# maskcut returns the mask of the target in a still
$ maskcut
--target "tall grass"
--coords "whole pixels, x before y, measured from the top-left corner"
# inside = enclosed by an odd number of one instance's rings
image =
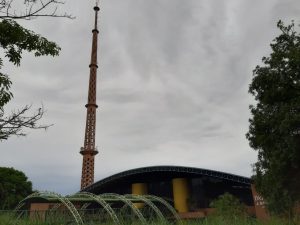
[[[260,221],[254,218],[242,219],[244,218],[236,218],[238,219],[228,221],[223,219],[220,217],[215,217],[213,218],[208,218],[200,220],[186,221],[186,225],[291,225],[293,224],[289,222],[279,218],[271,218],[270,220],[266,221]]]
[[[233,220],[225,220],[221,217],[207,217],[209,218],[190,220],[184,220],[182,225],[287,225],[300,224],[300,223],[287,221],[280,218],[276,218],[274,217],[267,221],[262,222],[254,218],[236,218]],[[15,215],[11,213],[2,213],[0,216],[0,225],[59,225],[68,225],[77,224],[72,220],[67,221],[62,218],[56,217],[55,220],[45,220],[47,221],[35,220],[29,219],[28,217],[22,218],[17,221]],[[85,221],[85,225],[113,225],[113,221],[100,222],[96,220],[90,221]],[[152,220],[147,224],[152,225],[176,225],[176,223],[172,222],[165,223],[157,220]],[[121,224],[128,225],[140,225],[140,221],[136,220],[131,220],[123,220]]]
[[[2,213],[4,212],[0,213],[0,225],[53,225],[76,224],[71,220],[70,219],[67,223],[66,220],[62,217],[54,217],[44,221],[39,219],[31,219],[30,217],[26,216],[24,216],[19,219],[17,219],[17,215],[16,214],[12,212],[10,212]]]

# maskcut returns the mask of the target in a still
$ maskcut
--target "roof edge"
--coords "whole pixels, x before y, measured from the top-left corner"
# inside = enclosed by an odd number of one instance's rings
[[[207,169],[192,167],[179,166],[171,165],[160,165],[156,166],[152,166],[136,168],[117,173],[100,180],[93,184],[88,186],[84,189],[81,191],[88,191],[92,190],[96,188],[102,184],[124,177],[136,174],[148,172],[162,171],[167,172],[167,171],[172,172],[172,171],[177,172],[184,172],[196,174],[228,180],[229,180],[245,184],[250,184],[252,183],[252,179],[250,178],[230,173]]]

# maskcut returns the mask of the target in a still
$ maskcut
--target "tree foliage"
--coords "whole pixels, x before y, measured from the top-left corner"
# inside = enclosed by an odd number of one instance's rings
[[[248,91],[254,96],[257,103],[250,106],[252,117],[250,120],[250,126],[247,135],[251,147],[258,151],[258,162],[254,165],[255,177],[255,181],[257,189],[263,196],[267,203],[269,210],[274,213],[279,213],[291,211],[295,205],[300,199],[300,35],[296,30],[293,20],[290,25],[285,26],[283,22],[279,21],[277,25],[281,32],[279,36],[275,38],[270,45],[272,52],[269,57],[263,57],[262,61],[263,65],[257,66],[253,72],[253,79]]]
[[[5,50],[5,55],[9,60],[11,62],[18,66],[20,65],[21,56],[23,49],[29,52],[33,51],[35,56],[50,55],[54,56],[58,55],[59,51],[60,51],[60,47],[53,42],[49,41],[45,38],[31,31],[24,28],[15,21],[11,19],[5,19],[0,22],[0,46]]]
[[[11,92],[10,93],[11,82],[7,75],[3,74],[0,71],[0,112],[3,111],[3,106],[9,102],[13,96]],[[2,62],[1,57],[0,59],[0,68],[1,70]]]
[[[23,199],[27,196],[32,193],[32,184],[28,179],[24,173],[13,168],[0,167],[0,209],[12,209]]]
[[[20,66],[23,51],[33,52],[35,56],[42,56],[47,55],[56,56],[59,54],[60,48],[55,42],[49,41],[44,37],[34,32],[23,27],[15,21],[18,19],[30,19],[43,16],[74,18],[70,15],[66,14],[56,14],[58,4],[63,4],[63,2],[55,0],[42,0],[38,1],[34,0],[26,0],[22,3],[11,0],[0,0],[0,48],[2,48],[4,52],[4,56],[12,63],[17,66]],[[12,83],[8,75],[1,72],[3,65],[3,58],[0,58],[0,141],[5,140],[13,135],[20,136],[26,135],[23,128],[40,129],[46,129],[50,125],[39,125],[38,122],[42,117],[44,113],[43,106],[32,113],[29,113],[31,106],[27,105],[6,115],[4,107],[14,96],[10,90]],[[14,3],[23,5],[24,8],[20,7],[19,11],[14,8]],[[47,11],[48,7],[52,7],[51,12]]]

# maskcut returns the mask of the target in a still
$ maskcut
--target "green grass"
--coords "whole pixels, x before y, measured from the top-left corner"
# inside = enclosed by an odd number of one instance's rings
[[[207,219],[191,221],[187,221],[186,225],[292,225],[289,223],[279,219],[275,219],[275,218],[268,221],[263,222],[253,218],[247,219],[239,219],[227,221],[221,218],[207,218]]]
[[[210,217],[210,218],[194,220],[184,220],[182,225],[285,225],[300,224],[300,223],[290,223],[278,218],[272,218],[266,222],[262,222],[257,220],[253,218],[243,219],[238,219],[227,221],[219,217]],[[64,219],[60,218],[55,218],[55,220],[49,221],[45,221],[31,220],[28,218],[22,218],[16,223],[16,219],[14,215],[10,213],[4,213],[0,215],[0,225],[16,225],[14,224],[23,225],[67,225],[76,224],[70,219],[67,223]],[[111,225],[114,223],[111,221],[100,223],[96,221],[90,221],[85,225]],[[176,225],[176,223],[171,223],[166,224],[158,221],[152,221],[147,224],[152,225]],[[123,224],[128,225],[138,225],[141,223],[138,221],[123,221],[122,225]]]

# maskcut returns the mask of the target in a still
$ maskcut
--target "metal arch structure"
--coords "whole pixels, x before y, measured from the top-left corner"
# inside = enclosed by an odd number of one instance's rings
[[[182,224],[180,219],[174,208],[170,205],[164,200],[162,198],[150,195],[136,195],[130,194],[126,195],[122,195],[110,193],[105,194],[97,195],[90,193],[80,192],[73,195],[64,197],[58,194],[51,192],[37,192],[28,196],[21,201],[15,209],[15,212],[17,212],[25,205],[27,200],[33,201],[32,198],[39,198],[39,200],[43,199],[43,202],[54,203],[53,207],[46,211],[54,212],[60,208],[60,206],[67,209],[74,221],[78,225],[84,225],[82,218],[83,218],[84,214],[80,214],[74,204],[81,203],[77,206],[82,207],[78,210],[83,210],[87,208],[92,202],[95,202],[102,206],[106,213],[108,213],[114,224],[121,225],[120,221],[110,203],[117,202],[121,202],[126,204],[123,205],[130,208],[130,209],[141,224],[146,225],[147,223],[145,218],[141,212],[136,206],[133,202],[142,202],[149,206],[155,213],[157,217],[164,223],[167,222],[166,219],[160,209],[156,206],[154,202],[162,203],[167,209],[171,211],[175,218]],[[21,211],[16,217],[12,224],[17,224],[24,211]]]
[[[51,192],[36,192],[32,194],[31,194],[21,201],[15,209],[16,210],[20,209],[20,205],[30,198],[36,198],[34,197],[42,198],[48,200],[48,198],[54,198],[61,202],[70,212],[72,215],[75,221],[78,225],[84,225],[84,224],[80,215],[74,205],[66,198],[58,194]]]
[[[89,203],[85,203],[85,205],[84,203],[80,209],[80,210],[84,210],[91,204]]]
[[[19,202],[17,206],[15,207],[14,212],[16,212],[22,208],[25,204],[24,202]]]
[[[162,213],[157,207],[151,200],[146,198],[142,195],[128,194],[126,195],[125,196],[125,197],[137,199],[135,200],[139,200],[143,202],[148,205],[151,209],[153,209],[157,215],[160,220],[166,222],[166,221]]]
[[[180,222],[182,225],[182,222],[179,216],[174,208],[166,201],[162,198],[152,195],[144,195],[145,198],[152,199],[159,202],[165,206],[172,214],[176,220]]]
[[[79,192],[81,193],[77,193],[74,195],[70,197],[86,197],[96,202],[102,206],[107,212],[110,216],[114,222],[115,224],[119,224],[120,225],[119,219],[118,218],[114,211],[108,203],[100,196],[98,196],[94,194],[86,192]]]
[[[17,211],[21,209],[25,204],[24,202],[28,199],[37,197],[47,199],[42,196],[40,196],[40,192],[35,192],[29,195],[25,198],[19,202],[19,204],[15,207],[14,211]]]
[[[50,210],[50,212],[53,211],[57,210],[62,204],[60,203],[58,203],[54,205]]]
[[[79,210],[79,213],[83,219],[84,216],[84,213],[86,212],[84,212],[91,203],[84,203]]]
[[[142,214],[137,208],[130,200],[123,196],[118,194],[110,193],[107,193],[103,194],[97,195],[105,198],[107,197],[108,198],[112,198],[117,199],[123,202],[130,207],[136,216],[138,217],[142,224],[147,224],[147,223],[143,215]]]
[[[18,204],[15,208],[14,211],[16,213],[25,205],[25,201],[28,199],[37,197],[44,198],[40,196],[39,197],[39,192],[35,192],[29,195],[21,201]],[[21,211],[18,215],[14,223],[12,224],[16,224],[19,218],[22,216],[23,212]],[[45,197],[44,199],[46,199]]]
[[[24,202],[20,202],[16,207],[14,210],[14,213],[16,213],[26,204]],[[21,216],[22,216],[23,212],[24,211],[21,211],[16,218],[15,222],[12,223],[15,224],[16,224],[16,223]]]

